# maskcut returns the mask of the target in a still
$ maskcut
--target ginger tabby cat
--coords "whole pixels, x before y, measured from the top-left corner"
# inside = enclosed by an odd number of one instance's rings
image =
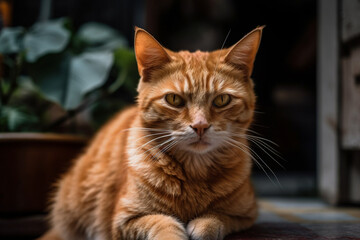
[[[254,61],[260,42],[263,27],[258,27],[230,48],[209,52],[198,51],[193,53],[187,51],[173,52],[163,47],[145,30],[136,27],[135,40],[135,50],[140,76],[137,105],[124,110],[109,122],[96,136],[86,151],[62,179],[54,196],[51,214],[51,230],[43,236],[41,240],[114,239],[151,239],[162,240],[209,239],[220,240],[230,233],[248,228],[254,223],[257,215],[257,205],[250,179],[251,168],[252,164],[246,134],[248,128],[252,121],[255,105],[255,98],[251,76]]]

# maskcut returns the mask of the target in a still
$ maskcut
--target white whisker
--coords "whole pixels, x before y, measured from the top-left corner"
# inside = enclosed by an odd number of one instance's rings
[[[278,145],[270,140],[269,140],[265,138],[252,135],[244,134],[233,134],[233,136],[236,136],[242,138],[247,139],[256,145],[264,152],[268,155],[276,162],[281,166],[283,166],[275,160],[267,151],[271,152],[273,154],[283,160],[284,160],[283,158],[277,150],[276,150],[267,143],[268,142],[278,147]]]
[[[142,153],[150,152],[148,151],[150,151],[156,148],[158,148],[164,145],[165,144],[166,144],[174,140],[175,139],[171,137],[171,138],[162,143],[159,144],[149,149]]]
[[[160,132],[173,132],[170,130],[163,129],[149,128],[137,127],[133,127],[131,128],[123,129],[122,131],[138,130],[139,131],[148,131],[152,132],[150,131],[157,132],[155,131]]]
[[[232,146],[237,148],[239,149],[246,154],[253,160],[254,160],[255,164],[262,169],[262,170],[273,184],[275,184],[271,178],[268,174],[267,172],[257,160],[256,158],[252,156],[249,152],[245,150],[241,147],[228,141],[229,140],[225,140],[225,142]]]
[[[136,142],[140,140],[148,137],[160,135],[165,134],[161,132],[162,133],[155,133],[146,135],[139,138],[134,141]]]
[[[170,143],[168,143],[170,144],[166,146],[162,149],[159,149],[158,153],[156,155],[152,156],[156,159],[159,154],[162,153],[166,153],[164,152],[168,151],[178,143],[180,141],[174,141]]]
[[[214,72],[216,73],[217,68],[220,61],[221,54],[221,50],[223,49],[228,38],[231,32],[231,30],[230,28],[227,34],[220,50],[218,60],[216,64],[215,70]]]
[[[173,134],[169,134],[155,138],[151,140],[150,140],[144,144],[135,149],[135,153],[136,152],[140,149],[144,147],[152,142],[153,142],[159,139],[167,137],[171,137],[172,135]]]
[[[145,159],[147,159],[151,154],[152,156],[151,151],[152,150],[156,148],[158,148],[158,149],[155,153],[155,154],[159,152],[157,151],[161,151],[160,147],[168,143],[169,143],[175,139],[173,138],[171,138],[167,140],[166,141],[155,146],[143,152],[144,153],[150,152],[145,156],[144,160]]]
[[[230,138],[229,140],[233,142],[235,145],[238,144],[242,145],[244,147],[250,151],[251,153],[252,154],[266,166],[275,178],[279,185],[281,186],[281,184],[278,179],[275,173],[274,172],[264,160],[253,150],[245,144],[235,140],[235,139]],[[272,182],[273,182],[271,178],[269,178]]]
[[[281,164],[272,156],[260,145],[264,143],[258,142],[254,140],[249,139],[250,141],[256,145],[266,154],[281,167],[284,169],[286,168]],[[282,157],[272,151],[271,149],[266,149],[275,155],[281,158]],[[266,148],[264,145],[263,146]]]
[[[258,139],[262,140],[266,142],[268,142],[278,147],[278,146],[279,145],[274,142],[268,139],[262,137],[251,135],[246,135],[249,137]]]

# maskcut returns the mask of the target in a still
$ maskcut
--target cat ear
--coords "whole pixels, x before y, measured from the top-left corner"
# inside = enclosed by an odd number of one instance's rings
[[[153,69],[159,68],[172,60],[166,51],[155,38],[143,29],[135,27],[135,38],[134,42],[135,52],[138,68],[139,74],[142,78],[147,72],[151,72]]]
[[[261,39],[262,31],[265,26],[260,26],[262,27],[258,27],[249,33],[229,49],[229,51],[225,57],[225,62],[241,70],[245,70],[247,75],[251,76],[252,71],[254,62],[260,43]]]

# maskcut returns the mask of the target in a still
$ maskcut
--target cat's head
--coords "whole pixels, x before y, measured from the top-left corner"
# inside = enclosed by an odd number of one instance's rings
[[[252,72],[255,58],[260,42],[263,27],[258,27],[252,31],[230,48],[209,52],[198,51],[191,53],[187,51],[173,52],[163,47],[148,33],[144,29],[136,28],[135,39],[135,50],[139,73],[141,77],[138,87],[138,103],[141,110],[143,127],[159,130],[164,130],[164,134],[169,134],[168,145],[172,143],[182,150],[200,153],[205,153],[224,146],[234,144],[233,139],[244,134],[252,121],[255,105],[255,97],[253,89],[253,83],[250,77]]]

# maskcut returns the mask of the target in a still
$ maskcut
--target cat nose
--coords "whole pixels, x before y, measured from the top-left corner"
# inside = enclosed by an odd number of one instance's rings
[[[207,129],[211,126],[207,121],[200,121],[193,124],[189,126],[196,132],[199,137],[202,137]]]

